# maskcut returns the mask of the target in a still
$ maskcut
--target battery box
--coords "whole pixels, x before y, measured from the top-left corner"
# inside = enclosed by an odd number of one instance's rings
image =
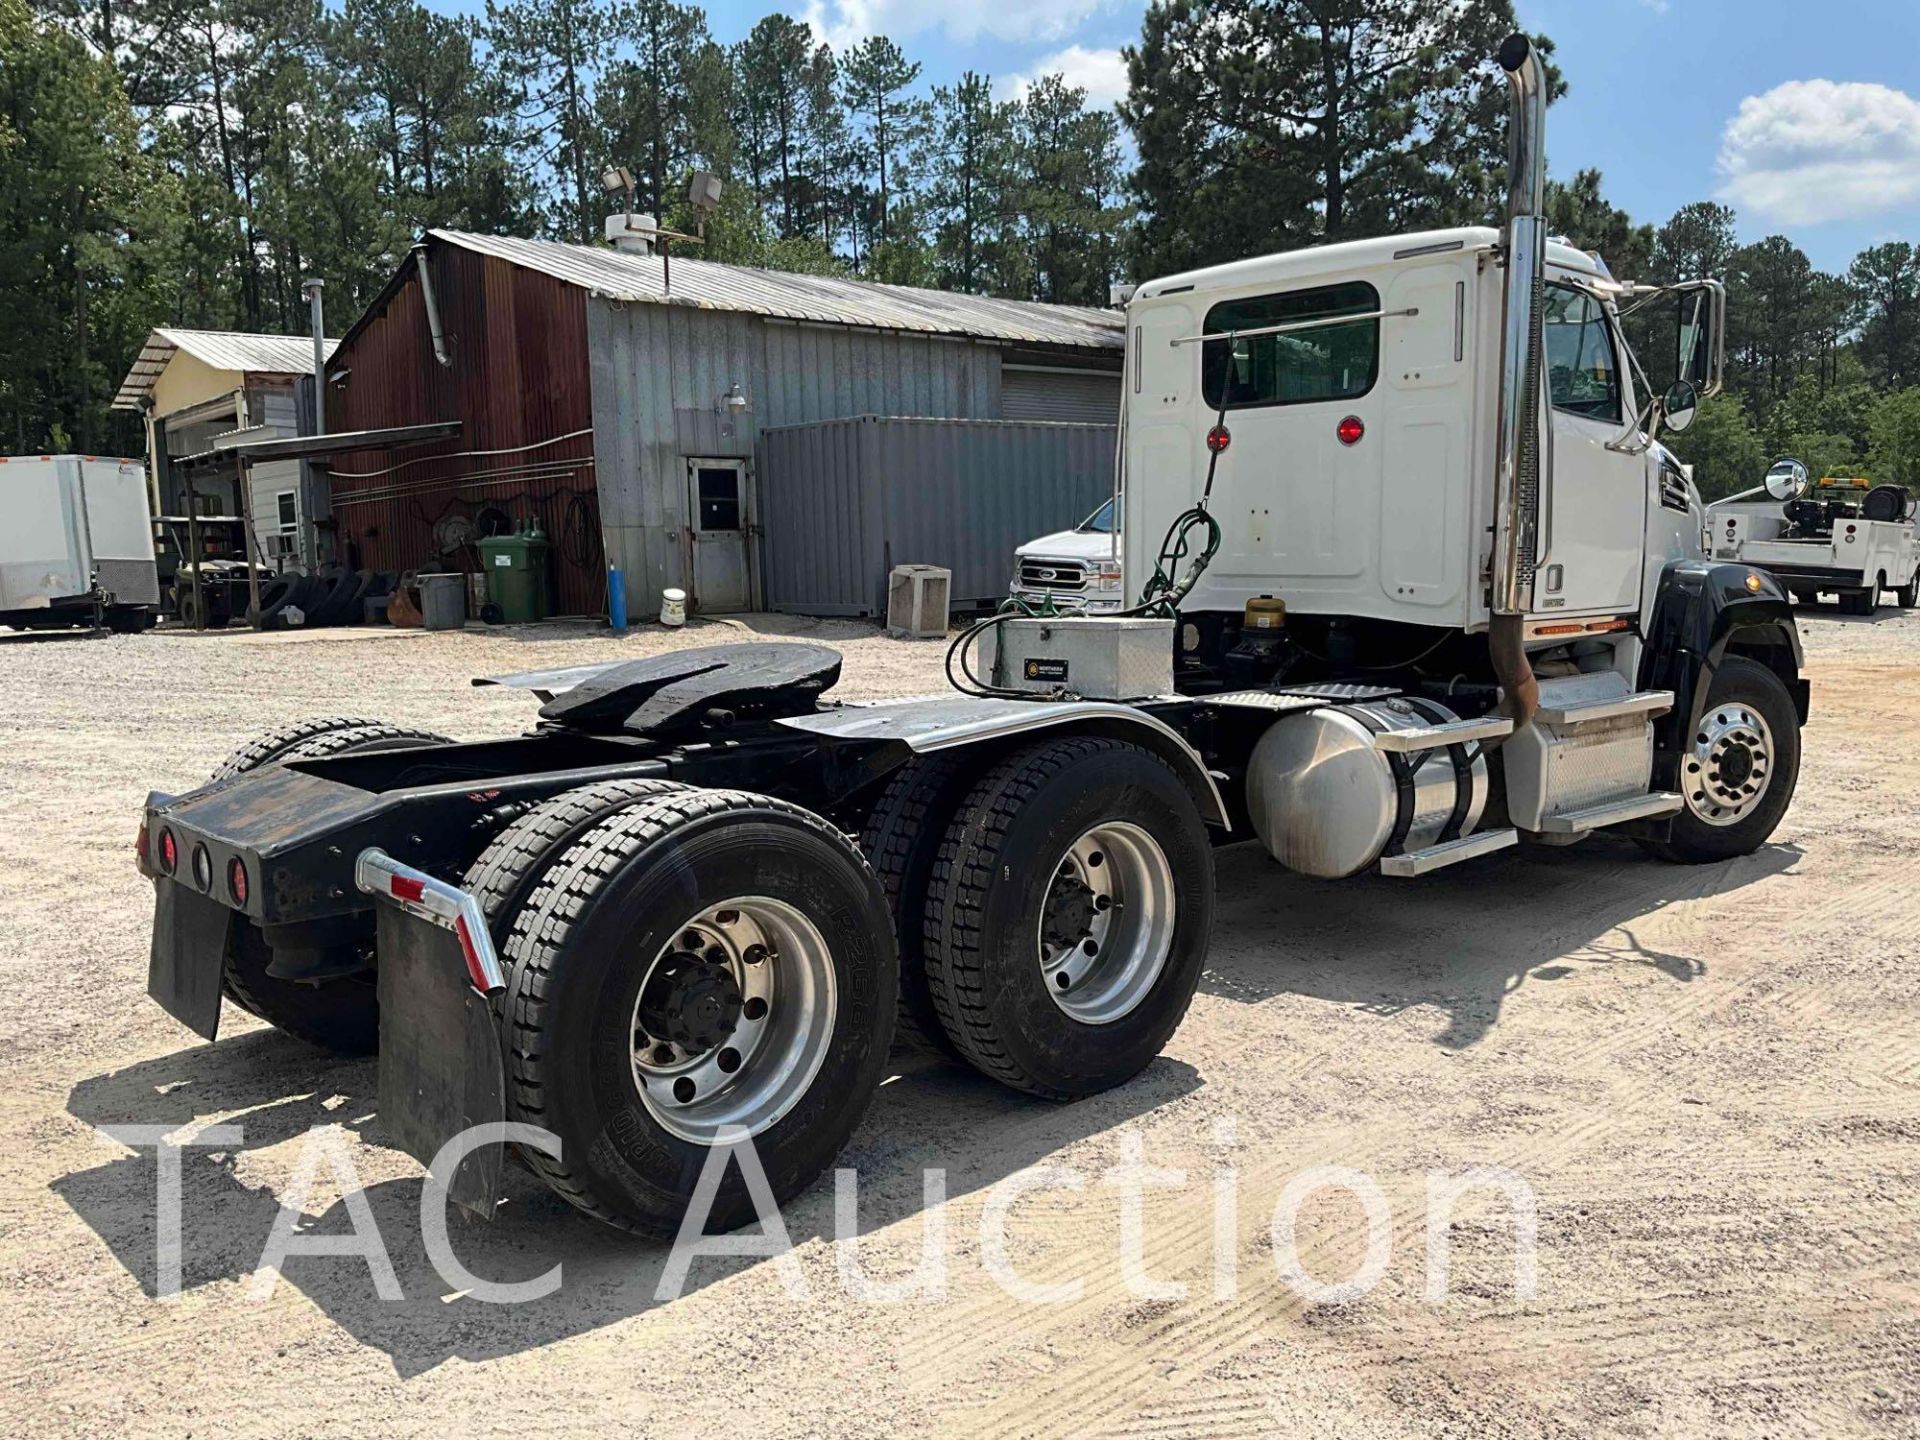
[[[994,626],[981,637],[979,671],[989,674],[996,688],[1030,692],[1038,696],[1065,695],[1098,700],[1132,700],[1173,694],[1174,621],[1170,619],[1094,617],[1019,618]]]

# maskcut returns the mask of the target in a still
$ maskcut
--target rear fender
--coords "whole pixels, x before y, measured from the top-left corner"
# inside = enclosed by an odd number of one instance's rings
[[[889,742],[901,747],[902,755],[946,752],[1038,734],[1091,734],[1139,745],[1166,759],[1191,794],[1204,821],[1217,828],[1230,829],[1228,813],[1216,781],[1198,751],[1170,724],[1144,709],[1105,701],[1032,701],[957,695],[848,705],[776,721],[778,725],[818,735],[830,747],[850,747]]]

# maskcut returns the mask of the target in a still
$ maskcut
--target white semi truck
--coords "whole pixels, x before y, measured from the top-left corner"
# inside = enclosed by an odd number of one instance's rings
[[[423,1160],[469,1124],[508,1119],[539,1128],[520,1156],[574,1206],[627,1229],[672,1231],[714,1149],[750,1137],[775,1197],[791,1196],[831,1164],[884,1075],[897,1022],[1010,1087],[1065,1100],[1120,1083],[1148,1064],[1182,1020],[1203,967],[1215,908],[1213,847],[1255,836],[1280,864],[1307,875],[1420,877],[1526,840],[1556,846],[1611,831],[1673,862],[1723,861],[1765,844],[1792,799],[1808,696],[1788,597],[1763,571],[1706,556],[1704,506],[1655,433],[1682,424],[1720,377],[1721,289],[1706,279],[1679,288],[1687,381],[1650,396],[1620,332],[1619,309],[1651,297],[1545,233],[1544,69],[1525,37],[1500,47],[1514,102],[1507,225],[1401,236],[1246,261],[1148,283],[1128,306],[1123,450],[1125,610],[1108,616],[995,616],[949,648],[955,695],[837,704],[838,655],[800,643],[730,646],[507,678],[542,698],[541,724],[521,737],[462,744],[356,717],[295,723],[246,748],[197,791],[148,797],[138,854],[157,891],[149,993],[210,1039],[225,997],[293,1033],[340,1049],[379,1049],[382,1124]],[[444,1175],[456,1200],[491,1214],[503,1161],[483,1147]],[[737,1224],[754,1212],[743,1175],[728,1167],[710,1219]]]
[[[1714,556],[1764,568],[1802,602],[1812,603],[1823,593],[1836,594],[1843,614],[1871,615],[1878,609],[1883,591],[1893,591],[1901,608],[1912,609],[1920,597],[1920,538],[1916,537],[1913,496],[1901,486],[1828,476],[1810,487],[1805,468],[1790,458],[1773,466],[1762,488],[1719,501],[1710,508],[1709,538]]]

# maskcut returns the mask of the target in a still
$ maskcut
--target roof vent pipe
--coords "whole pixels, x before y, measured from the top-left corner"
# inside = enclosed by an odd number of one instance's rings
[[[1542,330],[1546,241],[1544,127],[1547,94],[1546,73],[1537,52],[1525,34],[1512,34],[1501,44],[1496,57],[1509,82],[1508,188],[1505,219],[1505,281],[1497,426],[1496,523],[1490,643],[1492,665],[1505,693],[1505,708],[1517,725],[1527,722],[1538,705],[1538,685],[1524,652],[1524,618],[1532,608],[1539,533],[1542,476],[1541,443]]]
[[[442,367],[451,367],[451,359],[446,347],[438,309],[427,262],[427,246],[422,242],[414,246],[412,252],[416,265],[435,358]]]
[[[635,214],[621,211],[607,217],[604,226],[605,238],[616,251],[640,255],[652,255],[656,252],[657,219],[651,214]]]

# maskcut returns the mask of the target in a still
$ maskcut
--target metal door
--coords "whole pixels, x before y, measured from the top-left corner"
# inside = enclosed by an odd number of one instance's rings
[[[746,461],[738,459],[689,459],[688,464],[688,511],[690,518],[692,604],[702,613],[724,613],[752,609],[753,601],[750,536],[752,508]]]

